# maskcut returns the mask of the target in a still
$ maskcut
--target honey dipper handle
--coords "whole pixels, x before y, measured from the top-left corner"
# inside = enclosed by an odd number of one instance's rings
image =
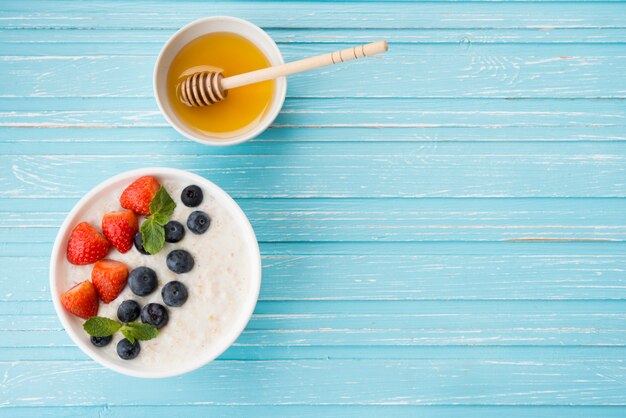
[[[388,50],[388,45],[386,40],[358,46],[316,56],[280,65],[233,76],[223,79],[221,84],[223,89],[227,90],[233,88],[268,80],[321,67],[340,63],[385,52]]]

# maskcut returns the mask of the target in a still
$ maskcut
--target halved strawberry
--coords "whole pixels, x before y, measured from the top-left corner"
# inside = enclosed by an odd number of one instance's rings
[[[90,264],[105,257],[109,250],[110,245],[106,238],[94,229],[91,225],[86,222],[81,222],[76,226],[72,232],[68,242],[67,253],[67,258],[70,263],[78,265]]]
[[[100,298],[104,303],[108,303],[116,299],[125,287],[127,283],[129,271],[127,267],[124,263],[114,260],[104,259],[95,263],[91,275],[92,282]]]
[[[60,299],[62,304],[68,311],[77,316],[84,319],[87,319],[97,314],[99,305],[98,296],[95,288],[90,281],[86,280],[76,285],[63,294]]]
[[[137,179],[124,190],[120,198],[120,203],[123,208],[131,210],[140,215],[150,215],[150,202],[160,187],[160,185],[156,178],[149,176],[144,176]]]
[[[133,239],[138,230],[138,223],[136,215],[131,210],[124,210],[126,211],[113,212],[105,214],[102,219],[102,230],[105,236],[112,245],[122,253],[129,251],[133,244]]]

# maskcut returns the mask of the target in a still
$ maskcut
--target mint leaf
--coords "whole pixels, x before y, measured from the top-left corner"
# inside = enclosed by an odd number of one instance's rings
[[[130,341],[131,345],[135,343],[135,338],[131,330],[127,328],[124,327],[126,327],[126,323],[120,330],[121,332],[124,336],[126,338]]]
[[[112,335],[119,330],[133,345],[136,340],[144,341],[152,339],[158,336],[159,332],[157,328],[149,324],[135,322],[124,324],[122,324],[114,320],[104,317],[92,317],[83,324],[83,327],[90,336],[99,337],[104,337]]]
[[[119,330],[122,326],[119,322],[103,317],[92,317],[87,320],[83,325],[84,330],[91,336],[98,337],[104,337],[112,335]]]
[[[140,229],[142,236],[143,246],[146,251],[151,254],[155,254],[163,248],[165,241],[165,231],[163,226],[154,221],[151,215],[141,225]]]
[[[169,217],[162,213],[156,213],[152,215],[151,216],[152,220],[159,225],[164,226],[169,222]]]
[[[155,326],[149,324],[143,323],[133,322],[122,325],[121,331],[127,339],[128,338],[133,344],[135,339],[142,341],[150,340],[158,336],[159,332]],[[132,335],[133,340],[130,339]]]
[[[163,186],[161,186],[153,198],[150,203],[150,210],[151,214],[141,226],[140,229],[142,236],[143,246],[146,251],[151,254],[155,254],[161,250],[165,243],[165,236],[164,225],[166,225],[176,206],[176,204]]]
[[[162,185],[153,198],[150,203],[150,213],[154,216],[158,214],[168,219],[172,215],[176,205],[166,190]],[[167,221],[163,222],[157,222],[163,226]]]

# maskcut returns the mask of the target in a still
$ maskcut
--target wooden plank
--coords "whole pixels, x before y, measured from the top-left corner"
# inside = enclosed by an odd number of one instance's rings
[[[166,405],[152,406],[126,406],[107,405],[83,407],[79,406],[61,407],[13,407],[4,409],[8,416],[17,418],[37,416],[42,418],[63,416],[83,418],[90,415],[105,416],[112,418],[123,418],[140,414],[144,414],[154,417],[170,417],[178,414],[182,416],[217,416],[226,418],[246,416],[265,417],[276,417],[317,418],[321,415],[328,416],[357,417],[372,414],[376,416],[411,417],[419,416],[438,417],[448,417],[452,415],[458,418],[473,418],[479,415],[484,418],[499,418],[505,415],[510,418],[528,417],[528,409],[511,406],[465,406],[369,405],[365,406],[341,405],[281,405],[259,406],[240,405],[234,406],[200,405],[170,406]],[[622,418],[626,412],[626,408],[618,406],[589,407],[585,406],[536,406],[531,409],[534,418],[552,418],[556,416],[595,418]]]
[[[443,243],[431,242],[348,242],[344,243],[328,242],[311,242],[261,243],[262,255],[373,255],[393,255],[397,254],[416,255],[475,254],[479,255],[487,252],[495,254],[510,254],[514,247],[516,254],[525,255],[541,253],[557,255],[585,254],[588,256],[624,254],[621,250],[622,244],[618,242],[595,241],[523,241],[512,243],[499,243],[479,241],[473,242],[463,242],[452,241]],[[48,257],[52,246],[50,242],[31,242],[29,243],[0,243],[3,257],[23,257],[25,252],[34,257]]]
[[[423,143],[464,142],[519,142],[622,141],[626,140],[626,130],[621,126],[580,126],[573,129],[565,126],[549,127],[512,127],[488,129],[481,127],[433,127],[425,126],[421,128],[330,127],[320,128],[303,128],[271,127],[258,137],[243,145],[239,145],[236,149],[255,148],[255,143],[287,143],[360,142],[364,143],[377,142],[419,142]],[[66,148],[74,154],[87,153],[91,154],[100,152],[104,146],[108,149],[123,149],[125,153],[140,154],[148,147],[159,154],[168,153],[174,145],[178,152],[193,154],[205,152],[206,146],[188,140],[170,127],[130,129],[103,127],[83,128],[79,127],[53,129],[27,128],[0,128],[0,142],[6,154],[33,154],[45,149],[46,154],[62,154]],[[223,154],[233,153],[235,149],[225,148]]]
[[[239,147],[222,149],[222,153],[232,153],[239,149],[255,150],[254,142],[360,142],[383,141],[387,142],[510,141],[626,141],[626,134],[624,128],[624,99],[581,100],[556,99],[518,100],[482,99],[443,100],[439,99],[409,99],[398,101],[391,99],[355,98],[342,100],[346,105],[336,105],[334,99],[307,99],[289,98],[273,127],[252,142]],[[153,153],[163,154],[169,152],[174,141],[179,152],[194,154],[206,152],[203,146],[187,140],[170,128],[159,114],[152,98],[97,98],[87,99],[65,98],[0,98],[0,131],[4,154],[27,154],[38,153],[55,154],[70,153],[75,154],[100,152],[103,148],[115,153],[144,153],[148,142]],[[120,129],[129,127],[141,129]]]
[[[577,43],[626,43],[626,29],[588,28],[512,28],[508,29],[478,28],[423,28],[415,27],[402,29],[338,28],[308,28],[292,29],[266,28],[268,33],[280,46],[284,44],[321,43],[329,44],[340,43],[364,43],[384,38],[392,40],[394,44],[405,43],[452,43],[464,45],[488,43]],[[82,44],[88,44],[100,54],[118,54],[122,53],[143,54],[147,49],[160,48],[172,34],[171,29],[100,29],[82,30],[32,29],[20,28],[19,30],[9,29],[0,29],[0,50],[11,55],[46,55],[53,43],[60,48],[67,48],[69,54],[75,54],[74,48],[80,48]],[[149,47],[148,43],[156,44]]]
[[[510,244],[482,243],[451,244],[433,243],[421,245],[399,244],[359,244],[354,243],[302,244],[262,244],[264,285],[261,290],[261,300],[521,300],[626,300],[626,286],[623,275],[623,266],[626,260],[620,249],[622,244],[572,243],[520,243]],[[0,243],[3,254],[14,252],[14,256],[5,255],[1,260],[6,267],[0,274],[0,281],[12,284],[0,290],[0,300],[5,302],[36,301],[50,301],[50,295],[47,283],[48,259],[51,242],[43,244]],[[33,248],[36,253],[25,256],[23,252]]]
[[[329,242],[384,241],[396,242],[413,241],[481,241],[588,240],[626,241],[626,226],[623,218],[626,202],[616,199],[577,199],[573,200],[551,199],[300,199],[242,199],[239,203],[249,218],[260,242]],[[52,242],[60,225],[75,202],[71,199],[1,199],[0,204],[0,228],[4,232],[0,241],[8,243]]]
[[[315,2],[288,3],[284,2],[214,2],[199,8],[195,2],[177,2],[176,13],[172,14],[172,7],[167,1],[151,1],[148,10],[145,4],[127,1],[110,3],[102,1],[88,3],[63,1],[55,2],[53,6],[44,1],[29,1],[4,4],[0,13],[0,21],[5,28],[58,28],[63,29],[86,28],[118,29],[122,28],[145,29],[167,29],[174,30],[193,20],[212,15],[233,15],[250,20],[263,27],[299,29],[304,28],[413,28],[417,27],[434,28],[582,28],[586,27],[603,28],[624,28],[623,16],[626,10],[621,2],[605,2],[600,8],[595,4],[576,3],[576,7],[566,6],[558,2],[462,2],[388,3],[376,7],[366,3],[326,3],[322,8]]]
[[[160,380],[147,379],[141,382],[141,390],[128,390],[137,380],[116,375],[91,362],[23,362],[1,363],[0,370],[6,378],[2,391],[5,406],[57,406],[66,405],[97,406],[104,402],[120,405],[141,405],[156,402],[172,405],[210,404],[215,405],[280,405],[284,404],[373,405],[441,405],[451,404],[472,405],[624,405],[623,379],[624,369],[621,361],[598,359],[579,361],[565,359],[554,361],[517,361],[419,360],[370,360],[365,368],[360,360],[216,362],[182,378],[173,379],[167,386]]]
[[[380,129],[413,128],[431,131],[442,128],[481,128],[486,131],[521,128],[570,128],[571,133],[582,129],[626,127],[626,101],[622,99],[580,100],[559,99],[519,100],[487,99],[468,99],[451,101],[436,99],[347,98],[338,102],[333,99],[313,99],[289,98],[273,125],[274,129],[287,128],[365,128]],[[122,99],[100,98],[87,99],[65,98],[40,98],[18,99],[0,99],[0,127],[15,128],[79,128],[83,129],[114,128],[148,128],[169,127],[152,99]],[[3,131],[1,138],[12,139],[12,131]],[[123,135],[124,131],[117,131],[116,135]],[[49,147],[53,152],[57,147]]]
[[[285,347],[312,346],[493,346],[625,346],[626,316],[623,312],[624,301],[599,302],[593,301],[407,301],[384,302],[378,301],[338,302],[318,301],[279,302],[263,301],[258,304],[250,323],[234,345],[252,347],[280,346]],[[24,313],[14,315],[10,313],[11,306],[3,307],[3,314],[0,318],[0,330],[3,335],[0,346],[4,348],[66,346],[71,342],[54,315],[29,315],[28,302],[22,302]]]
[[[573,321],[568,322],[566,328],[551,328],[547,323],[543,328],[527,329],[496,329],[448,327],[457,318],[449,318],[444,329],[408,328],[380,329],[329,328],[322,330],[317,328],[289,330],[284,329],[250,330],[245,331],[233,345],[261,349],[267,347],[332,346],[352,347],[356,346],[367,347],[373,350],[380,346],[418,346],[435,348],[442,346],[525,346],[554,346],[561,345],[584,346],[622,346],[626,333],[625,329],[576,328]],[[37,348],[72,344],[64,330],[29,330],[23,331],[3,331],[4,337],[0,347],[7,347],[19,351],[22,346]],[[527,322],[519,321],[520,326],[525,327]],[[596,320],[605,320],[604,316],[597,316]],[[531,325],[537,326],[536,322]]]
[[[607,254],[603,255],[575,254],[568,256],[555,256],[538,251],[536,256],[517,255],[515,247],[508,247],[513,254],[496,256],[451,254],[447,256],[437,255],[424,255],[420,256],[400,254],[396,256],[356,255],[302,255],[264,256],[264,285],[261,291],[261,300],[525,300],[529,299],[560,300],[565,299],[626,300],[626,284],[623,275],[624,256]],[[1,301],[50,300],[47,277],[48,259],[43,257],[4,257],[3,261],[7,266],[0,276],[5,283],[13,283],[12,287],[3,289],[0,294]]]
[[[473,345],[439,346],[393,345],[371,347],[367,346],[249,346],[233,345],[215,361],[222,361],[313,360],[345,359],[352,360],[396,360],[457,359],[502,361],[557,360],[564,358],[571,360],[587,360],[591,358],[601,358],[607,360],[624,360],[626,346],[563,346],[547,345],[523,346]],[[84,361],[89,359],[68,337],[64,343],[50,345],[6,347],[0,346],[0,362],[21,361]]]
[[[444,143],[425,146],[397,142],[391,143],[350,144],[293,144],[288,147],[269,147],[262,154],[251,155],[245,146],[234,147],[231,155],[215,154],[223,151],[212,147],[204,147],[201,154],[180,155],[176,154],[162,155],[142,154],[130,155],[0,155],[0,179],[8,186],[0,192],[0,197],[38,198],[79,197],[91,187],[113,174],[138,167],[138,157],[142,166],[164,166],[187,169],[209,178],[237,198],[318,197],[346,198],[387,197],[417,198],[426,197],[625,197],[626,144],[617,142],[595,143],[572,143],[567,148],[557,143],[545,143],[539,150],[531,143],[488,143],[464,144]]]
[[[291,97],[386,97],[401,98],[432,97],[447,98],[464,97],[521,98],[525,97],[548,98],[558,97],[579,98],[626,98],[626,81],[621,76],[626,70],[626,58],[623,47],[617,44],[583,45],[518,44],[514,45],[485,44],[464,48],[454,45],[392,45],[390,52],[379,59],[371,59],[294,75],[289,78],[289,89]],[[0,88],[0,97],[152,97],[152,75],[155,52],[146,56],[102,55],[72,56],[55,55],[43,56],[0,56],[0,72],[5,73],[6,81]],[[327,52],[329,46],[316,44],[287,45],[282,49],[287,61]],[[319,80],[323,75],[326,82],[320,85]],[[349,45],[336,44],[337,48]]]

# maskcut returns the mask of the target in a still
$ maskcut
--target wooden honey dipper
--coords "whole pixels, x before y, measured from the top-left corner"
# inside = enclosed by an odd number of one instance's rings
[[[389,49],[386,40],[376,42],[358,46],[316,56],[276,66],[266,68],[225,78],[220,72],[204,71],[195,73],[185,78],[180,85],[180,93],[179,97],[182,103],[191,107],[209,106],[226,98],[229,89],[235,88],[317,68],[340,63],[385,52]]]

